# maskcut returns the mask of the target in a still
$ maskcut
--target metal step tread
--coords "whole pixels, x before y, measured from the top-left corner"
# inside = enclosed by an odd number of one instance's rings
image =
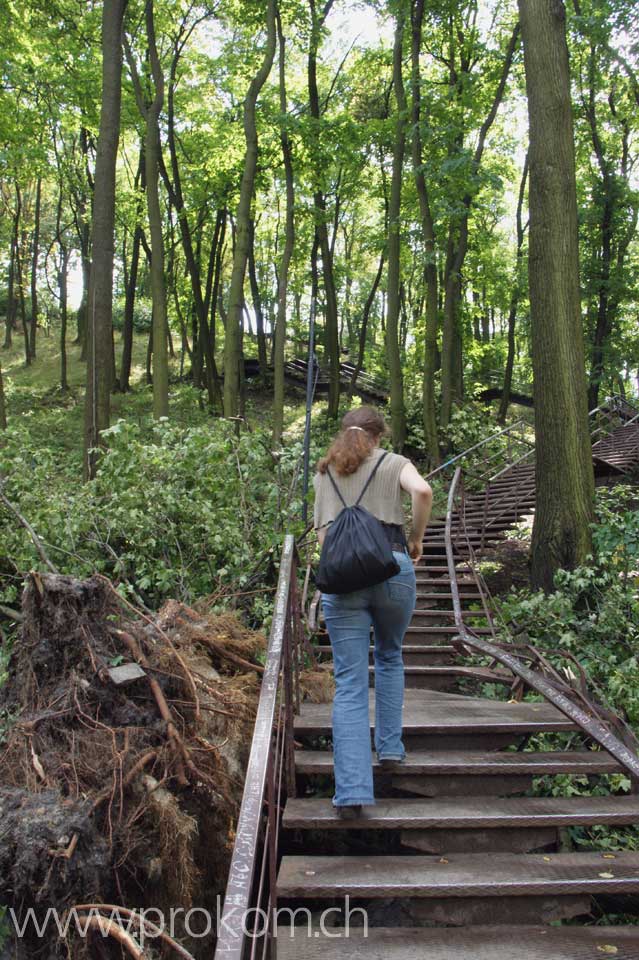
[[[514,703],[463,696],[456,696],[454,706],[447,702],[451,697],[434,697],[431,692],[406,690],[404,696],[403,727],[405,732],[445,733],[450,732],[498,732],[569,731],[577,729],[576,725],[551,705],[540,702],[523,702]],[[332,703],[302,702],[299,715],[294,718],[295,731],[331,729]],[[374,720],[374,691],[369,691],[369,712],[372,725]]]
[[[604,751],[594,750],[544,752],[522,751],[495,751],[481,752],[447,751],[439,754],[432,751],[408,751],[405,760],[394,767],[392,773],[399,775],[435,775],[440,776],[463,775],[473,776],[531,774],[536,776],[566,774],[607,774],[620,772],[622,768],[614,758]],[[295,769],[301,773],[332,774],[334,763],[332,751],[295,750]],[[374,757],[373,768],[380,771],[384,769]]]
[[[428,676],[454,676],[484,679],[488,682],[494,678],[499,678],[507,682],[515,680],[513,674],[508,670],[496,668],[492,669],[488,667],[479,665],[475,666],[466,664],[450,663],[452,664],[426,665],[404,664],[404,671],[405,675]],[[369,673],[375,674],[375,665],[369,665]]]
[[[577,729],[576,725],[550,704],[539,702],[523,702],[514,703],[463,696],[452,697],[436,697],[429,691],[407,689],[404,694],[403,729],[405,733],[449,734],[470,733],[514,733],[571,731]],[[301,702],[299,715],[294,718],[295,733],[331,732],[332,703]],[[375,704],[375,691],[369,690],[369,714],[371,726],[374,727]]]
[[[444,858],[436,855],[284,856],[277,879],[278,896],[312,897],[354,895],[365,897],[403,896],[425,898],[483,896],[522,896],[546,894],[638,892],[639,888],[639,853],[622,852],[614,855],[615,859],[606,859],[600,851],[574,853],[538,854],[450,854]]]
[[[454,617],[454,610],[443,608],[429,608],[425,609],[415,609],[413,613],[413,618],[418,617],[423,617],[425,618],[439,616],[449,616]],[[487,618],[484,609],[478,610],[462,610],[462,617],[467,619],[478,618]]]
[[[497,829],[524,827],[560,827],[591,824],[639,824],[639,796],[575,796],[569,797],[514,797],[492,798],[488,804],[485,797],[405,798],[380,798],[373,804],[363,805],[360,818],[344,820],[338,816],[330,799],[321,797],[289,798],[285,806],[282,824],[285,828],[312,829],[320,828],[401,829]],[[636,878],[639,890],[639,871]]]
[[[421,626],[409,626],[406,631],[406,634],[437,634],[441,633],[458,634],[459,632],[455,625],[444,625]],[[491,627],[473,627],[472,631],[478,634],[487,634],[492,635],[493,631]]]
[[[516,926],[445,928],[411,927],[367,927],[327,928],[326,933],[310,936],[305,922],[291,935],[290,928],[278,925],[277,952],[279,960],[327,960],[327,956],[339,960],[414,960],[420,956],[428,960],[512,960],[514,955],[519,960],[596,960],[607,955],[620,960],[635,960],[639,955],[639,928],[631,926],[596,926],[580,927]]]

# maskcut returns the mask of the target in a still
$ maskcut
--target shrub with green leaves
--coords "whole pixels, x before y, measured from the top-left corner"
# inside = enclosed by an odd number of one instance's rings
[[[133,315],[133,329],[135,333],[146,333],[150,331],[152,323],[152,301],[148,298],[140,297],[136,297],[134,304]],[[113,308],[113,326],[115,330],[122,331],[124,327],[125,298],[121,297],[115,301]]]
[[[618,486],[610,490],[599,491],[597,501],[598,524],[593,525],[594,555],[587,558],[587,562],[572,571],[559,570],[554,578],[555,590],[547,595],[542,592],[516,591],[499,601],[501,613],[506,620],[514,621],[527,635],[533,644],[547,651],[558,650],[571,653],[586,671],[592,683],[615,709],[624,714],[639,731],[639,513],[631,507],[634,494],[631,488]]]
[[[63,572],[83,577],[98,570],[120,581],[124,590],[140,595],[150,607],[171,596],[188,601],[229,588],[240,592],[250,580],[253,589],[271,577],[285,530],[299,515],[299,488],[294,482],[302,445],[294,439],[274,458],[268,432],[257,428],[236,438],[233,424],[219,420],[192,427],[177,426],[165,421],[118,421],[105,433],[109,446],[102,458],[96,479],[84,485],[78,480],[75,455],[31,441],[28,419],[23,419],[19,429],[10,428],[0,452],[0,468],[7,496],[29,520],[55,565]],[[20,592],[24,571],[43,566],[27,533],[7,511],[0,512],[0,543],[4,559],[0,573],[2,602],[15,602]],[[270,605],[266,601],[255,615],[266,615]]]

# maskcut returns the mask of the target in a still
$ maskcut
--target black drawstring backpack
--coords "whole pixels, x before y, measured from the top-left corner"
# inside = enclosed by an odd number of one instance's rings
[[[379,459],[354,505],[348,507],[328,467],[327,473],[338,496],[344,506],[335,519],[328,527],[322,548],[316,583],[317,588],[324,593],[343,594],[380,583],[398,573],[401,569],[393,553],[390,541],[380,520],[359,504],[387,453],[385,452]]]

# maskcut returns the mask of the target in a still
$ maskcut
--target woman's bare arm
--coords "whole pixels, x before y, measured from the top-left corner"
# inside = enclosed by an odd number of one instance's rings
[[[433,496],[432,489],[419,473],[412,463],[408,463],[403,468],[400,475],[400,485],[402,489],[411,494],[412,502],[412,524],[409,536],[409,553],[412,559],[416,562],[421,558],[423,547],[422,543],[426,527],[430,517]]]

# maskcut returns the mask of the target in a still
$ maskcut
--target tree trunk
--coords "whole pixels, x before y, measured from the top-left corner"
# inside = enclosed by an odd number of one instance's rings
[[[25,356],[25,366],[30,366],[32,361],[30,347],[29,327],[27,317],[25,292],[24,291],[24,279],[25,281],[22,252],[26,250],[27,242],[26,231],[23,230],[16,247],[16,273],[18,288],[18,298],[23,335]],[[16,192],[18,199],[18,210],[21,211],[22,205],[22,198],[18,187],[16,184]]]
[[[109,426],[112,360],[112,295],[115,206],[115,176],[120,120],[122,57],[121,34],[126,0],[104,0],[102,19],[102,99],[99,136],[96,160],[94,201],[92,226],[93,252],[88,306],[87,343],[87,375],[85,399],[85,435],[84,449],[85,477],[94,476],[97,463],[95,450],[101,442],[99,433]]]
[[[311,13],[311,31],[307,67],[312,144],[312,162],[314,185],[315,230],[322,261],[322,271],[325,299],[325,346],[329,368],[329,390],[327,416],[331,419],[336,419],[339,412],[340,378],[339,327],[333,261],[328,231],[326,202],[322,186],[322,170],[320,134],[321,113],[317,77],[317,59],[321,30],[334,0],[326,0],[320,14],[316,12],[315,0],[309,0]]]
[[[377,272],[367,298],[362,315],[359,332],[358,352],[351,379],[349,386],[349,393],[351,396],[356,386],[357,380],[363,367],[365,352],[369,318],[370,314],[382,276],[385,262],[386,251],[383,248],[380,258]]]
[[[152,100],[147,104],[130,46],[125,40],[125,48],[139,109],[146,123],[145,150],[145,165],[147,204],[151,245],[151,283],[153,308],[152,347],[153,367],[153,414],[156,419],[169,416],[166,286],[164,272],[164,248],[162,215],[159,193],[159,172],[161,152],[159,118],[164,98],[164,78],[156,46],[153,0],[145,0],[145,18],[148,48],[154,91]]]
[[[37,276],[39,257],[40,229],[42,190],[42,181],[39,176],[36,185],[36,191],[34,217],[34,227],[32,241],[31,284],[31,316],[29,346],[29,351],[32,359],[36,359],[36,342],[38,318],[38,301]]]
[[[393,445],[397,453],[402,451],[406,437],[406,422],[403,391],[403,378],[399,339],[400,293],[401,208],[402,177],[406,135],[406,102],[402,72],[402,57],[405,14],[403,6],[398,9],[395,33],[393,59],[393,82],[397,107],[396,131],[394,141],[388,229],[388,256],[387,289],[388,303],[386,325],[386,343],[390,384],[390,405]]]
[[[211,371],[211,375],[214,381],[214,391],[221,408],[221,390],[215,362],[215,353],[217,337],[216,330],[218,307],[220,300],[220,290],[225,248],[225,240],[227,220],[227,209],[218,210],[218,220],[216,224],[212,254],[214,261],[213,281],[210,295],[207,295],[208,308],[210,312],[210,326],[205,322],[202,335],[206,337],[206,348],[207,366]]]
[[[144,147],[141,145],[138,171],[135,186],[137,192],[136,203],[136,223],[133,239],[130,268],[126,282],[125,301],[123,325],[123,337],[122,356],[119,382],[120,392],[128,392],[130,388],[130,377],[134,329],[134,316],[140,254],[143,230],[141,223],[144,205],[143,196],[146,190],[145,155]]]
[[[285,41],[279,11],[277,11],[277,26],[279,47],[280,139],[285,173],[286,193],[285,235],[284,246],[278,273],[278,292],[277,317],[274,331],[273,352],[274,384],[273,415],[273,432],[272,441],[275,449],[280,448],[283,429],[284,411],[284,382],[285,346],[287,327],[287,299],[289,270],[295,243],[295,200],[292,155],[287,124],[287,110]]]
[[[4,430],[7,426],[6,406],[2,373],[1,364],[0,367],[0,429]]]
[[[224,363],[224,413],[226,417],[237,417],[240,399],[241,332],[244,297],[244,282],[249,249],[249,229],[258,151],[258,143],[255,113],[257,98],[270,72],[274,57],[276,41],[275,10],[275,0],[267,0],[267,41],[262,64],[251,83],[244,104],[244,129],[246,141],[246,148],[236,223],[237,236],[233,260],[230,289],[228,319],[225,338]]]
[[[248,265],[249,279],[256,322],[256,330],[258,350],[259,375],[262,382],[266,381],[268,370],[268,363],[264,325],[263,309],[257,276],[255,257],[255,223],[252,216],[249,221],[249,244]]]
[[[63,242],[60,249],[59,295],[60,299],[60,383],[62,391],[68,391],[66,340],[68,317],[68,272],[69,254],[68,247]]]
[[[459,314],[462,289],[461,273],[468,248],[469,217],[477,186],[471,186],[463,199],[463,212],[459,221],[450,224],[444,283],[444,314],[442,348],[442,395],[440,422],[443,427],[447,427],[450,421],[453,402],[461,400],[463,392],[463,339]],[[503,98],[508,77],[519,38],[519,23],[512,32],[505,55],[501,75],[488,113],[481,126],[472,160],[472,170],[476,180],[488,133],[492,126]],[[456,84],[461,96],[462,89]]]
[[[515,354],[515,330],[517,311],[520,295],[522,279],[521,275],[523,255],[524,230],[522,214],[525,189],[528,175],[529,158],[527,153],[525,159],[520,186],[516,214],[516,228],[517,242],[515,270],[509,310],[508,325],[508,346],[503,389],[498,416],[498,423],[504,425],[509,405]]]
[[[183,23],[174,42],[167,98],[167,139],[169,149],[172,181],[160,156],[160,170],[172,205],[176,211],[193,297],[192,323],[193,329],[193,355],[192,370],[194,385],[200,386],[203,364],[206,359],[206,382],[210,407],[220,409],[222,405],[222,391],[207,319],[209,308],[213,311],[215,307],[203,295],[199,256],[195,253],[191,229],[184,203],[181,174],[178,158],[175,131],[174,97],[177,80],[177,69],[189,31]]]
[[[16,254],[18,223],[14,220],[11,237],[9,266],[7,306],[5,324],[5,333],[4,348],[10,348],[12,345],[12,337],[16,319],[17,307],[15,293]]]
[[[59,264],[57,273],[58,293],[60,312],[60,385],[63,392],[68,391],[66,339],[68,319],[68,276],[69,250],[62,229],[62,215],[63,197],[62,182],[61,180],[59,192],[56,216],[56,239],[59,250]]]
[[[88,301],[88,293],[90,281],[91,258],[90,249],[90,224],[87,215],[87,196],[84,191],[79,190],[77,200],[77,216],[76,223],[81,256],[82,282],[81,300],[76,315],[77,330],[75,343],[81,345],[81,360],[86,360]],[[94,189],[94,182],[91,175],[88,159],[89,149],[89,133],[85,127],[81,127],[79,138],[81,152],[85,162],[86,183],[90,194]]]
[[[424,0],[414,0],[412,7],[411,83],[412,97],[412,160],[421,218],[425,255],[424,274],[426,289],[426,314],[422,400],[426,461],[431,470],[440,463],[436,413],[435,388],[434,378],[437,358],[437,341],[439,325],[437,259],[434,224],[431,210],[429,193],[423,169],[421,126],[421,90],[420,57],[424,8]]]
[[[160,140],[159,119],[164,97],[164,80],[156,46],[153,10],[153,0],[146,0],[145,15],[150,58],[155,92],[155,96],[147,111],[147,134],[145,158],[145,165],[147,184],[147,201],[152,255],[151,278],[153,310],[153,411],[155,418],[169,417],[168,392],[167,309],[164,270],[164,249],[162,216],[159,193],[159,161],[161,149]]]
[[[531,576],[533,587],[552,590],[555,570],[564,567],[571,568],[584,561],[592,546],[589,524],[593,519],[594,480],[589,432],[583,338],[580,311],[578,232],[573,129],[564,4],[559,0],[519,0],[523,42],[530,131],[530,240],[529,271],[536,438],[536,506],[533,529]]]

